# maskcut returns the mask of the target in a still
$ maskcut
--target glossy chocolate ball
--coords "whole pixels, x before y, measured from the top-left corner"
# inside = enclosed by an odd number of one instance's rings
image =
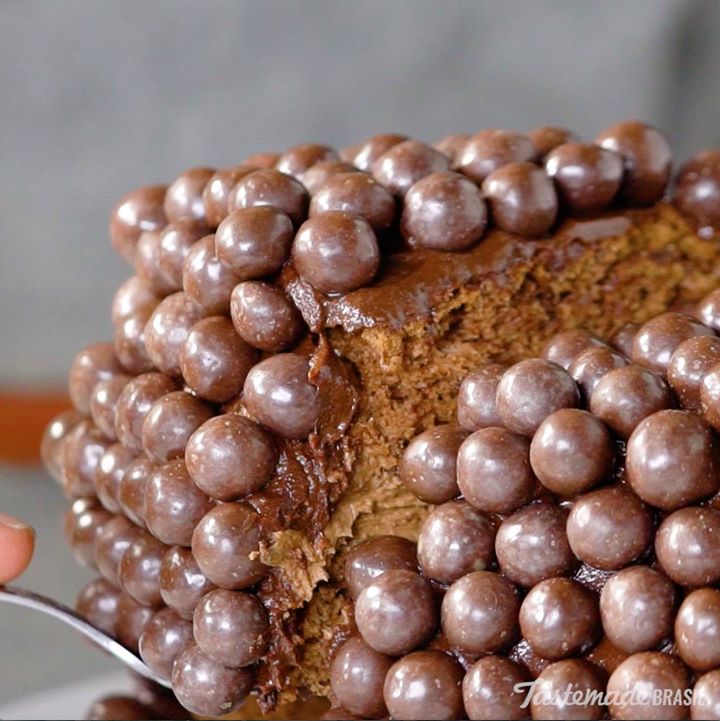
[[[359,171],[354,165],[348,162],[340,160],[330,160],[317,163],[307,170],[303,175],[303,184],[311,196],[314,196],[334,175],[351,173],[355,174]],[[310,213],[312,214],[312,199]]]
[[[140,237],[137,243],[134,258],[134,267],[137,277],[155,294],[159,297],[163,297],[179,289],[176,285],[171,282],[162,272],[160,265],[160,251],[161,237],[160,232],[145,232]]]
[[[712,588],[703,588],[694,591],[687,596],[680,606],[675,622],[675,640],[681,657],[690,667],[697,671],[708,671],[720,667],[720,591]]]
[[[444,137],[433,145],[435,148],[450,158],[453,164],[469,139],[469,135],[465,134],[451,134]]]
[[[470,432],[483,428],[502,425],[496,409],[496,392],[499,381],[505,369],[502,365],[488,363],[464,378],[459,388],[457,402],[457,419],[460,426]]]
[[[192,552],[201,570],[208,579],[220,587],[234,590],[247,588],[263,578],[267,572],[267,568],[259,559],[259,546],[261,535],[260,518],[256,511],[243,503],[224,503],[215,507],[207,513],[197,525],[192,535]]]
[[[98,498],[104,507],[112,513],[118,513],[121,509],[118,499],[119,489],[127,467],[135,459],[135,455],[121,444],[117,443],[108,447],[100,459],[95,474],[95,490]]]
[[[289,217],[297,228],[307,216],[309,198],[306,190],[299,181],[288,175],[273,169],[260,169],[245,176],[239,181],[231,192],[229,199],[228,206],[232,216],[236,210],[252,208],[269,207]],[[275,220],[269,227],[275,232],[278,227]],[[229,263],[233,267],[238,269],[236,264]],[[220,226],[217,233],[220,234]]]
[[[281,154],[274,152],[257,152],[259,153],[254,153],[244,158],[242,165],[259,169],[262,168],[274,168]]]
[[[135,314],[121,321],[115,328],[114,347],[117,358],[125,369],[132,374],[140,374],[150,372],[154,370],[153,364],[148,354],[145,342],[146,338],[145,329],[153,311],[152,307],[140,310]]]
[[[80,422],[68,435],[62,446],[62,463],[61,478],[63,490],[66,496],[70,498],[93,496],[96,491],[95,480],[100,461],[110,445],[110,443],[91,421],[86,420]]]
[[[117,614],[118,602],[122,593],[117,586],[102,578],[98,578],[91,581],[83,587],[78,596],[75,605],[76,612],[94,626],[114,638]]]
[[[92,392],[98,382],[109,379],[116,375],[124,374],[125,372],[115,355],[112,343],[97,343],[88,346],[75,356],[69,374],[69,392],[70,398],[75,408],[84,415],[88,415],[90,410],[90,401]]]
[[[700,391],[700,406],[703,414],[708,423],[717,431],[720,431],[720,364],[717,364],[708,371],[701,382]]]
[[[697,720],[720,719],[720,669],[705,674],[699,678],[694,687],[693,691],[692,706],[690,712],[690,719]]]
[[[118,575],[119,582],[124,591],[142,605],[156,607],[162,604],[159,579],[161,562],[166,550],[164,545],[147,533],[141,532],[130,545],[120,561]]]
[[[46,470],[56,481],[61,482],[62,478],[62,448],[69,434],[83,418],[82,414],[72,409],[63,411],[54,417],[44,429],[40,449],[40,456]]]
[[[115,421],[116,405],[122,391],[129,380],[130,376],[122,374],[99,382],[94,388],[90,397],[90,414],[98,429],[110,440],[116,440]]]
[[[686,409],[696,411],[701,409],[701,385],[704,378],[712,368],[720,363],[720,338],[705,336],[694,336],[681,343],[672,356],[667,371],[668,382],[675,392],[682,406]]]
[[[169,608],[163,608],[154,614],[145,626],[139,641],[139,653],[142,659],[154,674],[160,678],[167,680],[171,678],[174,661],[193,638],[193,628],[190,622],[181,618],[176,612]]]
[[[524,705],[526,693],[514,690],[518,684],[528,684],[530,677],[526,670],[514,661],[500,656],[490,655],[480,659],[469,668],[463,681],[463,701],[468,718],[486,721],[493,721],[497,719],[513,719],[524,720],[530,718],[530,709]]]
[[[145,528],[145,496],[148,477],[154,469],[154,465],[145,457],[141,456],[132,461],[125,469],[118,488],[117,501],[120,507],[127,517],[137,525]]]
[[[641,326],[641,324],[633,322],[627,322],[620,327],[610,338],[610,345],[621,353],[627,358],[630,358],[635,335]]]
[[[608,347],[589,347],[577,356],[568,369],[569,373],[578,385],[582,398],[588,406],[595,388],[601,379],[612,370],[628,365],[628,361],[624,356]]]
[[[143,232],[160,230],[167,223],[163,205],[166,189],[164,185],[152,185],[138,188],[125,195],[115,204],[110,217],[110,236],[114,249],[129,262],[132,262],[138,239]]]
[[[391,148],[396,145],[408,140],[407,136],[393,133],[387,133],[385,134],[378,134],[370,138],[363,144],[355,148],[349,159],[357,168],[363,171],[369,171],[374,162]]]
[[[530,705],[533,719],[573,720],[580,719],[596,720],[606,718],[604,705],[599,702],[605,690],[607,679],[607,675],[602,669],[587,661],[579,659],[565,659],[551,664],[543,669],[537,678],[532,690]]]
[[[720,150],[706,150],[696,155],[687,162],[680,171],[675,191],[675,201],[679,208],[693,219],[701,229],[710,230],[720,228]]]
[[[165,214],[170,222],[186,219],[205,220],[205,206],[203,200],[203,193],[206,186],[214,174],[215,169],[206,167],[195,167],[185,171],[176,178],[168,187],[165,195],[164,204]]]
[[[194,558],[190,549],[174,546],[166,551],[161,563],[160,574],[160,592],[163,601],[183,618],[192,621],[194,610],[201,598],[216,587],[204,575]]]
[[[94,545],[94,557],[96,566],[102,575],[113,584],[117,584],[120,561],[131,544],[142,534],[142,530],[123,516],[118,515],[106,522],[96,535]]]
[[[720,290],[716,290],[711,292],[700,301],[695,309],[694,316],[702,323],[717,332],[720,331]]]
[[[579,137],[572,131],[563,127],[551,126],[542,126],[527,133],[527,135],[532,141],[535,146],[538,157],[543,158],[556,148],[562,145],[579,141]]]
[[[389,192],[401,199],[414,183],[431,174],[449,170],[450,166],[449,158],[434,148],[416,140],[410,139],[394,145],[381,156],[373,162],[371,170],[372,174],[376,180],[386,187]]]
[[[289,149],[280,155],[275,165],[276,170],[296,178],[302,180],[305,172],[317,163],[327,161],[340,160],[337,152],[328,146],[312,143],[306,143],[297,145]]]
[[[235,186],[244,176],[258,168],[249,165],[238,165],[216,171],[206,183],[203,193],[203,201],[205,208],[205,218],[208,225],[213,228],[217,227],[228,214],[228,203],[231,192]]]
[[[206,315],[219,315],[228,313],[231,293],[238,279],[235,271],[221,261],[216,254],[215,235],[207,235],[195,243],[188,253],[183,267],[182,286],[188,298]]]
[[[606,346],[603,342],[593,334],[583,330],[570,330],[553,335],[545,344],[541,352],[542,357],[559,365],[567,371],[579,355],[584,351],[590,348]]]
[[[385,535],[367,539],[355,545],[348,553],[345,560],[345,582],[353,598],[357,598],[364,589],[368,585],[388,570],[402,570],[417,571],[418,562],[415,544],[409,540],[398,536]]]
[[[114,516],[95,499],[90,498],[75,499],[64,515],[63,532],[68,544],[71,548],[75,559],[82,565],[88,568],[95,568],[94,553],[94,546],[95,540],[101,529]]]
[[[530,161],[536,157],[537,151],[531,139],[527,136],[512,130],[497,130],[491,129],[480,131],[471,136],[457,157],[455,163],[459,171],[471,178],[474,182],[480,184],[494,171],[509,164]]]
[[[174,292],[182,289],[183,283],[183,269],[185,261],[194,245],[207,234],[208,228],[204,223],[188,219],[168,224],[159,235],[159,244],[157,260],[160,273]]]

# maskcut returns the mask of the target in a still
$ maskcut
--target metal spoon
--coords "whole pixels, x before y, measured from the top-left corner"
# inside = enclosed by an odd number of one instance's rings
[[[61,621],[83,635],[93,643],[113,656],[132,670],[150,680],[167,688],[172,688],[169,681],[154,674],[150,669],[140,658],[109,636],[89,623],[68,607],[52,599],[24,589],[0,585],[0,602],[9,603],[38,611]]]

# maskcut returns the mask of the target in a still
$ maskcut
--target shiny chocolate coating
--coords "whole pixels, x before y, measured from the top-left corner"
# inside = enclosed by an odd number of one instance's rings
[[[459,155],[469,139],[469,135],[465,134],[451,134],[444,137],[433,145],[434,147],[441,152],[449,157],[453,163]]]
[[[205,221],[205,205],[203,199],[203,194],[206,186],[215,173],[215,169],[206,167],[197,167],[186,170],[175,179],[168,187],[165,195],[164,206],[165,215],[170,222],[186,219],[191,219]]]
[[[710,369],[705,375],[701,383],[700,390],[700,406],[703,414],[708,423],[717,431],[720,431],[720,363]]]
[[[411,186],[421,179],[431,174],[450,170],[450,161],[448,157],[434,148],[417,140],[411,139],[394,145],[381,156],[373,162],[371,169],[372,174],[376,180],[386,187],[389,192],[400,198],[404,197]]]
[[[85,585],[79,593],[75,603],[76,612],[94,626],[114,638],[118,603],[121,593],[118,587],[104,578],[96,578]]]
[[[458,391],[457,404],[457,419],[460,426],[470,432],[483,428],[502,425],[496,409],[496,396],[497,386],[505,368],[498,364],[488,363],[464,378]]]
[[[526,436],[532,436],[545,419],[559,409],[576,407],[579,402],[579,392],[576,384],[567,372],[560,366],[554,362],[538,358],[534,358],[518,362],[509,368],[500,379],[497,390],[496,405],[498,414],[508,429]]]
[[[166,551],[161,563],[160,574],[160,591],[162,599],[168,607],[172,608],[184,619],[192,621],[194,610],[200,600],[205,594],[214,589],[215,585],[206,578],[195,560],[190,549],[174,546]]]
[[[193,638],[193,628],[190,622],[181,618],[175,611],[169,608],[163,608],[155,613],[145,626],[139,641],[139,652],[140,656],[147,666],[160,678],[169,680],[172,674],[173,665],[176,658]]]
[[[541,352],[541,357],[557,364],[568,370],[579,355],[585,350],[596,347],[605,347],[604,343],[592,333],[582,330],[570,330],[553,335],[545,344]]]
[[[186,219],[169,224],[159,233],[159,243],[157,260],[160,273],[174,292],[183,289],[183,267],[190,251],[197,242],[207,234],[208,228],[204,223],[194,220]]]
[[[630,358],[635,335],[641,326],[641,324],[633,322],[627,322],[615,331],[610,339],[610,345],[621,353],[627,358]]]
[[[574,213],[588,213],[600,211],[610,204],[620,188],[623,177],[623,158],[619,154],[590,143],[573,142],[561,145],[552,150],[546,158],[544,164],[546,172],[554,181],[561,204]]]
[[[236,285],[231,294],[230,305],[231,318],[236,331],[245,342],[254,347],[269,352],[278,352],[291,346],[302,336],[306,327],[298,310],[281,288],[270,283],[258,281],[246,281]]]
[[[621,193],[624,200],[631,205],[649,206],[662,198],[669,182],[672,163],[672,155],[669,145],[661,133],[651,126],[635,121],[626,121],[611,126],[598,135],[595,141],[604,149],[618,153],[623,157],[625,170]]]
[[[513,582],[525,587],[530,588],[545,579],[570,574],[577,565],[577,561],[570,547],[566,533],[566,511],[559,507],[545,503],[535,503],[521,509],[505,519],[500,525],[496,538],[496,554],[500,568],[504,575]]]
[[[523,706],[527,694],[515,690],[515,685],[526,683],[531,679],[525,669],[510,659],[501,656],[489,655],[478,660],[468,670],[462,684],[464,705],[468,718],[484,721],[494,721],[498,719],[511,719],[524,720],[530,718],[530,708]]]
[[[475,183],[480,184],[494,171],[508,164],[535,160],[537,152],[536,148],[531,139],[527,136],[512,130],[501,130],[491,129],[480,131],[471,136],[456,158],[455,164],[459,171],[471,178]]]
[[[438,616],[436,602],[430,583],[418,574],[408,570],[399,569],[387,571],[367,584],[358,597],[355,604],[355,620],[361,636],[374,650],[384,654],[398,656],[422,647],[433,637],[438,625]]]
[[[693,693],[692,706],[690,712],[690,718],[694,720],[702,720],[706,721],[710,719],[716,720],[720,718],[720,669],[705,674],[698,679],[694,686]]]
[[[720,150],[706,150],[693,157],[684,165],[679,174],[675,191],[675,202],[681,210],[695,220],[699,228],[712,229],[720,228]]]
[[[85,718],[97,721],[116,721],[120,719],[132,721],[152,720],[158,718],[154,710],[131,696],[115,695],[107,695],[93,702],[85,714]]]
[[[664,574],[647,566],[638,565],[626,568],[611,576],[603,587],[600,597],[600,610],[603,629],[609,640],[620,649],[629,654],[656,649],[672,636],[676,596],[674,585]]]
[[[317,388],[308,380],[309,362],[305,357],[292,353],[283,353],[268,358],[254,366],[248,374],[244,386],[244,404],[251,416],[258,422],[285,438],[296,439],[306,438],[314,429],[319,415],[320,404]]]
[[[166,189],[164,185],[152,185],[138,188],[126,194],[115,204],[110,217],[109,231],[113,247],[127,262],[132,262],[136,245],[141,234],[146,231],[158,231],[167,223],[163,206]]]
[[[315,195],[329,179],[339,174],[353,173],[357,173],[358,169],[351,163],[341,160],[329,160],[317,163],[307,170],[303,175],[303,184],[311,196]]]
[[[172,379],[161,373],[146,373],[133,379],[126,384],[116,404],[115,428],[118,439],[130,450],[135,453],[143,452],[142,431],[144,422],[154,403],[163,396],[177,389],[177,385]]]
[[[145,606],[158,607],[162,602],[159,579],[161,562],[167,547],[148,533],[142,531],[130,545],[120,560],[118,575],[119,582],[122,589],[139,603]]]
[[[202,317],[201,311],[184,292],[178,292],[165,298],[157,307],[150,317],[145,330],[145,344],[148,355],[157,369],[170,375],[177,376],[181,375],[180,357],[185,341],[191,329]]]
[[[160,266],[160,249],[161,237],[160,232],[152,232],[148,231],[141,235],[137,243],[134,256],[134,267],[136,275],[153,293],[161,298],[179,289],[162,273]]]
[[[354,166],[363,171],[369,171],[376,160],[378,159],[394,146],[408,140],[407,136],[393,133],[387,133],[373,136],[364,143],[354,149],[354,151],[348,159],[352,162]]]
[[[155,469],[147,479],[145,499],[145,521],[149,530],[156,538],[164,543],[186,546],[190,545],[194,528],[211,508],[212,504],[208,496],[195,486],[189,474],[183,459],[177,459]]]
[[[345,709],[364,718],[379,718],[388,714],[383,697],[383,687],[386,676],[393,663],[393,659],[372,649],[361,637],[355,636],[347,640],[337,651],[330,667],[330,683],[333,694]]]
[[[680,656],[695,671],[708,671],[720,667],[720,591],[713,588],[703,588],[694,591],[687,596],[680,606],[675,622],[675,640]]]
[[[119,442],[108,447],[100,459],[95,474],[95,488],[96,494],[102,505],[112,513],[118,513],[121,509],[118,499],[119,489],[122,479],[129,464],[135,459],[135,455]]]
[[[529,453],[530,443],[525,437],[501,427],[487,427],[474,432],[463,443],[457,455],[457,484],[467,502],[481,511],[504,514],[511,513],[531,500],[534,492],[536,481],[530,465]]]
[[[655,549],[658,561],[666,574],[675,582],[686,587],[695,587],[714,584],[720,581],[720,535],[717,530],[720,526],[720,511],[706,507],[688,507],[676,511],[670,515],[661,523],[655,538]]]
[[[208,657],[225,666],[233,668],[247,666],[259,660],[264,654],[268,646],[269,625],[268,616],[261,602],[254,595],[223,589],[217,589],[204,596],[195,609],[193,616],[193,632],[196,643]]]
[[[672,356],[667,371],[668,382],[675,392],[683,408],[695,411],[702,409],[700,395],[702,381],[714,366],[720,364],[720,338],[708,336],[694,336],[681,343]]]
[[[700,301],[696,307],[694,314],[700,322],[717,332],[720,331],[720,289],[711,292]]]
[[[535,434],[530,445],[530,461],[533,471],[542,484],[552,492],[564,497],[570,497],[585,492],[607,478],[612,473],[615,457],[615,445],[605,425],[595,416],[584,410],[569,408],[556,411],[542,422]]]
[[[460,494],[456,480],[456,461],[460,447],[467,436],[466,432],[453,423],[433,427],[414,437],[405,450],[400,461],[399,471],[400,479],[407,489],[424,502],[438,504],[451,500]]]
[[[397,536],[385,535],[367,539],[354,546],[348,553],[345,560],[344,576],[346,585],[352,597],[356,599],[364,589],[369,584],[388,570],[402,570],[417,571],[418,562],[415,544],[408,539]]]
[[[626,453],[626,472],[628,481],[635,492],[645,502],[664,510],[674,510],[713,494],[720,488],[720,470],[717,459],[717,442],[711,429],[701,417],[687,411],[673,410],[662,410],[643,420],[637,427],[628,441]]]
[[[96,535],[94,545],[94,560],[99,571],[107,580],[114,584],[118,583],[118,574],[120,562],[123,556],[132,543],[140,536],[142,530],[123,516],[117,515],[105,523]]]
[[[188,440],[197,429],[214,415],[212,408],[201,400],[183,391],[173,391],[159,398],[152,406],[143,423],[142,430],[142,442],[144,450],[150,460],[159,465],[175,459],[183,457]]]
[[[172,674],[172,687],[177,698],[186,709],[195,714],[207,717],[223,716],[239,708],[252,689],[254,682],[254,674],[252,670],[244,668],[232,669],[222,666],[205,655],[196,644],[189,643],[176,659]]]
[[[155,467],[146,457],[142,456],[137,458],[127,465],[118,486],[117,501],[124,514],[138,526],[145,527],[145,499],[147,480]]]
[[[610,371],[599,380],[590,399],[590,411],[604,422],[620,438],[627,439],[642,420],[661,410],[671,408],[672,402],[669,388],[661,376],[638,366],[631,365]]]
[[[283,211],[274,207],[255,206],[234,210],[218,227],[215,236],[215,243],[217,255],[220,261],[230,268],[238,281],[268,276],[280,270],[289,257],[293,234],[293,225],[290,217]]]
[[[69,374],[69,392],[70,398],[76,410],[84,415],[88,415],[90,410],[90,402],[92,391],[98,382],[109,379],[116,375],[124,374],[125,371],[116,357],[112,343],[96,343],[86,347],[75,356]]]
[[[714,332],[691,317],[681,313],[673,312],[667,312],[656,317],[644,324],[637,332],[634,339],[631,358],[634,363],[659,373],[665,373],[668,369],[673,354],[683,341],[695,336],[715,336]]]
[[[230,319],[223,316],[212,316],[198,321],[191,328],[183,344],[179,362],[183,377],[188,386],[200,397],[211,402],[222,403],[229,401],[239,393],[257,359],[257,352],[238,336]]]
[[[213,315],[228,314],[231,293],[237,281],[237,277],[234,270],[220,260],[216,255],[215,240],[215,235],[207,235],[194,244],[188,253],[183,267],[182,286],[189,299],[201,310],[204,315]]]
[[[588,661],[574,658],[555,662],[545,667],[537,678],[530,704],[533,719],[573,720],[582,719],[594,720],[606,718],[606,708],[598,702],[598,696],[605,691],[607,676],[603,670]]]
[[[610,714],[613,719],[629,720],[654,719],[688,719],[688,707],[680,698],[680,703],[657,704],[656,694],[668,693],[673,702],[689,685],[689,674],[684,664],[674,656],[656,652],[644,652],[632,655],[622,662],[612,673],[608,682],[607,690],[610,695]],[[634,703],[622,703],[623,696],[632,699]]]
[[[492,519],[463,501],[452,501],[432,509],[420,528],[417,549],[417,555],[420,566],[426,576],[441,583],[452,583],[471,571],[487,570],[493,565],[495,556],[494,549],[496,526]]]
[[[115,326],[114,347],[117,358],[125,369],[133,375],[145,373],[155,370],[153,364],[147,352],[145,341],[145,330],[154,308],[143,308],[136,313],[124,319]]]
[[[541,168],[529,162],[507,164],[494,171],[483,181],[482,189],[489,206],[493,221],[501,230],[524,237],[537,237],[546,234],[555,222],[558,210],[558,198],[552,182]]]
[[[99,382],[95,385],[90,397],[90,414],[95,424],[107,439],[112,441],[117,439],[115,428],[116,405],[122,391],[131,377],[122,373]]]
[[[312,217],[301,226],[293,242],[291,254],[293,265],[299,276],[321,292],[331,294],[348,292],[371,282],[377,273],[380,260],[380,251],[376,237],[369,223],[363,217],[340,211],[329,211]]]
[[[292,177],[276,170],[270,169],[260,169],[245,176],[237,183],[231,192],[228,203],[231,216],[236,210],[269,206],[279,212],[288,216],[297,228],[307,217],[309,199],[307,191],[302,184]],[[236,264],[230,263],[235,269],[239,269]]]
[[[526,133],[535,146],[538,158],[543,158],[556,148],[564,144],[578,142],[579,138],[576,133],[566,128],[554,126],[543,126]]]
[[[233,413],[216,416],[204,423],[190,437],[185,453],[185,459],[188,471],[195,484],[208,495],[223,501],[233,500],[259,490],[272,478],[278,458],[278,449],[272,435],[251,420]]]
[[[275,169],[281,172],[294,177],[299,180],[302,180],[305,172],[317,163],[327,161],[335,161],[339,160],[339,156],[335,150],[327,146],[314,143],[305,143],[294,146],[280,155],[275,165]]]
[[[573,553],[582,561],[596,568],[609,571],[623,568],[641,556],[650,546],[653,540],[654,526],[652,513],[634,494],[622,487],[606,487],[579,497],[574,503],[567,522],[567,536]]]
[[[205,220],[210,228],[216,228],[228,214],[228,203],[231,192],[240,179],[257,169],[251,165],[239,165],[218,170],[212,175],[206,184],[203,193],[203,201],[205,209]]]
[[[601,346],[587,348],[578,355],[567,370],[578,385],[582,397],[586,405],[588,405],[593,392],[601,378],[612,370],[628,365],[628,361],[624,356],[608,347]]]
[[[523,601],[519,613],[519,622],[523,637],[527,640],[535,653],[542,658],[555,660],[583,653],[596,642],[600,628],[600,621],[597,599],[593,593],[576,581],[566,578],[552,578],[543,581],[532,588]]]
[[[250,155],[244,158],[242,165],[259,169],[266,168],[274,168],[279,158],[279,153],[271,152],[259,152]]]
[[[442,601],[441,614],[442,629],[451,647],[462,653],[474,654],[493,653],[508,647],[515,641],[517,636],[520,601],[514,586],[506,579],[495,573],[484,571],[475,571],[460,578],[449,587]]]
[[[473,246],[481,239],[487,224],[487,210],[485,202],[479,189],[472,181],[458,173],[446,171],[426,176],[413,185],[405,194],[401,220],[401,231],[410,246],[449,251],[465,250]]]
[[[74,410],[70,409],[60,413],[53,418],[44,429],[40,449],[40,456],[46,470],[56,481],[61,482],[63,461],[62,460],[63,446],[69,434],[83,418],[82,414]]]
[[[241,503],[226,503],[216,506],[207,513],[197,525],[192,535],[192,552],[201,570],[210,581],[223,588],[234,590],[247,588],[264,577],[268,569],[259,559],[259,545],[261,536],[258,513],[250,507]]]
[[[96,537],[102,528],[113,516],[95,498],[79,498],[74,501],[64,514],[63,532],[68,544],[71,548],[75,559],[83,566],[87,568],[95,568],[94,553],[94,545]]]
[[[384,700],[391,718],[400,719],[457,719],[463,717],[463,705],[461,684],[463,679],[463,669],[453,657],[440,651],[429,650],[414,652],[395,662],[388,672],[384,685]]]
[[[62,445],[62,463],[61,480],[64,493],[69,498],[92,496],[95,492],[95,479],[100,460],[111,444],[91,421],[85,420],[79,423],[67,436]]]

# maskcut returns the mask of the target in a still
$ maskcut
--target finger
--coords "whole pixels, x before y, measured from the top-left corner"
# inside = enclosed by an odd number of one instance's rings
[[[17,518],[0,513],[0,584],[7,583],[22,574],[29,564],[33,553],[35,541],[35,532],[33,528]]]

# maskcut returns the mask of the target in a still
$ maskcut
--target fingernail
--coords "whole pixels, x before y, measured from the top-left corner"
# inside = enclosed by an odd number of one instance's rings
[[[11,515],[0,513],[0,525],[4,526],[17,531],[27,531],[34,534],[35,532],[34,528],[23,521]]]

